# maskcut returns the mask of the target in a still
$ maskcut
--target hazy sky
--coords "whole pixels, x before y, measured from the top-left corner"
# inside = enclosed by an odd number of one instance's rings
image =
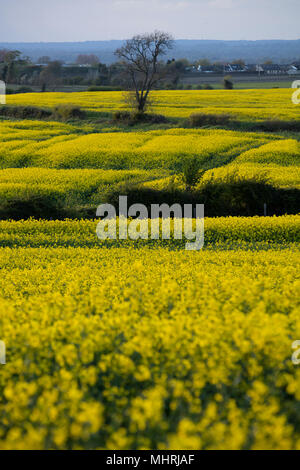
[[[300,0],[0,0],[0,42],[61,41],[74,41],[120,39],[126,38],[138,33],[160,29],[172,33],[176,38],[205,39],[300,39]]]

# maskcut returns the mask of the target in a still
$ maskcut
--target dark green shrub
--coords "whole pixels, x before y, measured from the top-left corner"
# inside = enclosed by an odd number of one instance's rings
[[[119,122],[124,123],[128,123],[130,119],[131,115],[132,114],[128,111],[119,111],[119,110],[113,113],[113,121],[119,123]]]
[[[68,121],[68,120],[77,119],[83,119],[86,117],[86,113],[78,106],[76,106],[68,104],[59,104],[61,105],[56,105],[53,109],[52,117],[57,120]]]
[[[291,131],[300,131],[300,120],[288,121],[277,120],[273,119],[275,120],[267,120],[260,123],[258,127],[262,130],[265,131],[270,132]]]
[[[0,106],[0,115],[20,119],[45,119],[51,117],[51,111],[46,109],[30,106]]]
[[[227,125],[231,119],[230,115],[224,114],[212,114],[198,113],[194,113],[190,115],[189,119],[189,123],[191,127],[213,126],[220,125]]]
[[[131,122],[132,124],[143,123],[156,124],[167,123],[168,121],[166,117],[162,115],[156,114],[145,113],[137,112],[133,112],[131,115]]]
[[[131,126],[133,125],[146,123],[149,124],[156,124],[167,123],[168,121],[166,117],[162,115],[156,114],[144,113],[137,111],[131,113],[128,111],[116,111],[113,115],[113,121],[117,123],[121,123],[126,124]]]
[[[274,215],[295,214],[299,212],[300,202],[300,191],[296,189],[277,188],[272,186],[265,177],[261,176],[248,179],[243,178],[236,174],[229,175],[221,181],[217,181],[213,179],[201,179],[201,169],[199,175],[200,182],[190,190],[191,188],[184,190],[177,184],[169,184],[161,190],[158,190],[133,183],[128,183],[119,188],[114,188],[106,193],[106,201],[118,208],[119,200],[119,195],[126,195],[128,198],[128,204],[141,203],[145,205],[150,210],[151,204],[160,204],[165,203],[171,205],[175,203],[184,204],[205,204],[205,215],[209,217],[234,216],[247,216],[264,215],[264,204],[267,203],[267,214],[270,216]],[[197,174],[196,169],[191,178],[190,183],[196,180],[193,175]]]
[[[64,218],[66,215],[62,201],[54,194],[34,194],[24,194],[16,195],[7,199],[1,200],[0,205],[0,219],[15,219],[13,220],[27,219],[31,217],[44,219],[57,218]]]
[[[117,208],[119,207],[119,196],[124,195],[128,197],[128,206],[137,203],[144,204],[150,212],[151,204],[161,204],[165,203],[171,205],[175,203],[185,204],[190,203],[196,203],[197,201],[192,192],[184,191],[171,187],[169,187],[163,190],[157,190],[132,183],[126,183],[117,189],[119,190],[113,189],[105,194],[105,201],[113,205]]]
[[[251,216],[264,214],[264,204],[267,203],[268,215],[281,215],[287,213],[296,213],[299,211],[300,199],[300,191],[296,189],[284,189],[273,187],[265,176],[254,176],[251,178],[245,178],[233,173],[225,178],[221,181],[208,180],[200,184],[195,188],[195,192],[198,196],[199,200],[205,204],[205,210],[207,215],[216,216]]]
[[[183,176],[187,191],[188,190],[189,190],[195,186],[203,176],[205,172],[205,171],[200,169],[200,167],[199,160],[195,157],[185,160],[185,161],[183,165]]]
[[[224,89],[231,90],[235,87],[234,86],[230,76],[225,76],[227,77],[224,77],[223,83]]]

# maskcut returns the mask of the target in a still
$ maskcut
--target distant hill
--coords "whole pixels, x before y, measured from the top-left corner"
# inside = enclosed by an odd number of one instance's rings
[[[175,48],[169,54],[166,58],[186,58],[192,61],[197,59],[206,58],[212,61],[231,61],[242,58],[249,63],[253,63],[262,62],[266,60],[271,60],[278,63],[285,63],[300,60],[300,40],[276,40],[240,41],[200,40],[177,40]],[[41,56],[48,56],[52,59],[62,60],[66,62],[74,62],[78,54],[96,54],[102,63],[110,64],[116,60],[114,56],[114,50],[122,45],[123,41],[119,40],[113,40],[111,41],[65,42],[47,43],[0,43],[0,48],[17,49],[35,61]]]

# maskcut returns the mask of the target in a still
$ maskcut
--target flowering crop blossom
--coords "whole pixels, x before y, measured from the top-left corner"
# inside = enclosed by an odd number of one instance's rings
[[[0,449],[7,449],[117,449],[300,449],[298,406],[300,402],[300,369],[292,363],[292,341],[300,338],[299,301],[299,216],[207,219],[206,246],[202,252],[185,252],[172,239],[167,246],[157,239],[151,245],[130,241],[108,245],[94,237],[96,221],[38,221],[0,222],[0,245],[1,281],[0,326],[1,338],[6,344],[6,365],[0,365]]]

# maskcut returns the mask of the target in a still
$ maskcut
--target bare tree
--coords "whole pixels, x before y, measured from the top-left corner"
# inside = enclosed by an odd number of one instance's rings
[[[42,91],[46,91],[47,86],[48,87],[52,87],[53,91],[54,91],[56,87],[60,85],[62,82],[61,76],[62,72],[62,65],[60,61],[54,61],[49,63],[46,67],[44,67],[40,74],[39,79],[42,86]]]
[[[156,31],[152,34],[136,35],[131,39],[126,41],[125,45],[115,51],[115,55],[120,59],[126,68],[126,72],[129,78],[130,87],[134,92],[136,102],[136,106],[139,112],[143,113],[145,110],[150,91],[161,78],[163,69],[159,61],[160,57],[173,47],[174,42],[173,38],[170,34],[163,32]]]

